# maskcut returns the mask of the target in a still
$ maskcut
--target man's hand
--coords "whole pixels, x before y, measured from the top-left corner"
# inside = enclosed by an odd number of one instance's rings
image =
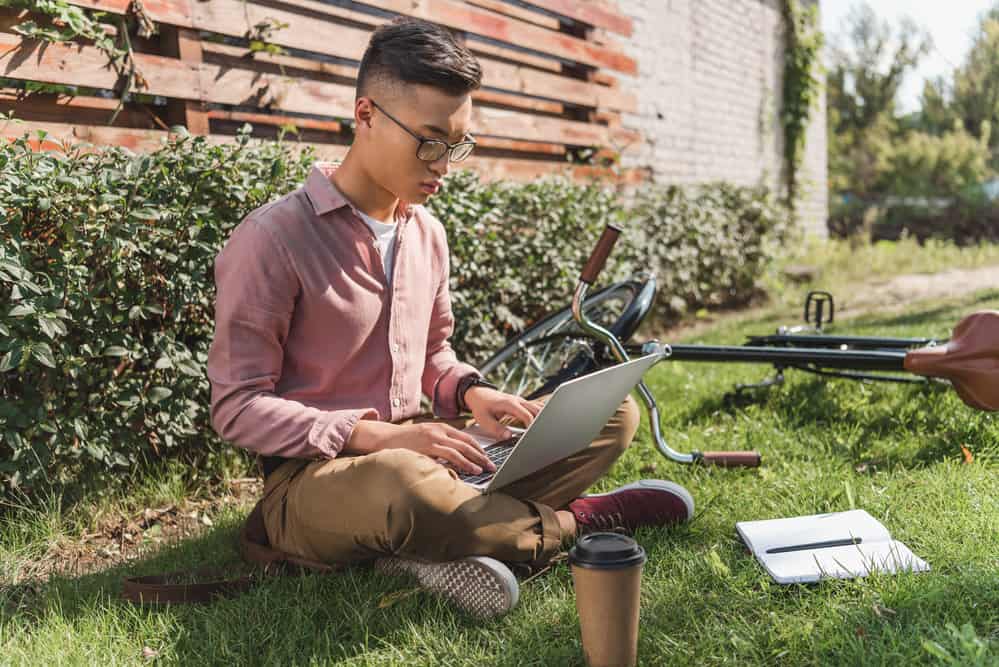
[[[488,458],[484,451],[472,436],[444,423],[426,423],[401,425],[371,420],[361,419],[355,426],[351,435],[343,449],[343,453],[365,454],[384,449],[395,448],[409,449],[436,459],[444,459],[460,471],[471,474],[479,474],[484,470],[495,471],[496,467]]]
[[[504,393],[487,387],[473,386],[466,391],[463,400],[480,426],[491,436],[501,440],[512,437],[513,433],[499,420],[505,416],[511,417],[513,421],[521,422],[525,427],[529,425],[542,408],[542,403],[534,401],[530,401],[518,396]]]

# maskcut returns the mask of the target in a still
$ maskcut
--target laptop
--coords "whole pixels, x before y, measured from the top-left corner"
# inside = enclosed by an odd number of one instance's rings
[[[477,440],[497,467],[496,472],[484,471],[479,474],[470,474],[457,471],[460,479],[485,493],[489,493],[588,447],[630,392],[641,380],[645,372],[661,358],[657,352],[643,357],[615,365],[566,382],[557,387],[539,413],[526,429],[509,426],[515,437],[499,441],[485,433],[477,422],[462,430]]]

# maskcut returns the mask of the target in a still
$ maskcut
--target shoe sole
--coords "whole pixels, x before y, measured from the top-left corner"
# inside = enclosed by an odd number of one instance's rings
[[[480,619],[493,618],[509,612],[516,604],[519,598],[519,586],[513,573],[501,562],[490,557],[476,556],[445,562],[423,562],[399,558],[382,558],[375,561],[375,569],[388,575],[409,574],[414,576],[423,588],[448,600],[457,607]]]
[[[685,520],[690,520],[694,513],[695,506],[693,497],[685,488],[678,484],[665,480],[645,479],[630,483],[613,491],[595,494],[587,494],[581,497],[594,497],[605,496],[622,491],[632,489],[655,489],[670,492],[680,497],[684,502],[687,508],[687,516]]]

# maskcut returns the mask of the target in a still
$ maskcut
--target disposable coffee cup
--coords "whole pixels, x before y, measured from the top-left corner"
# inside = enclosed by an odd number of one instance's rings
[[[631,667],[636,665],[639,616],[641,575],[646,558],[645,550],[628,536],[607,532],[595,532],[580,537],[569,553],[569,562],[574,585],[584,655],[588,667]]]

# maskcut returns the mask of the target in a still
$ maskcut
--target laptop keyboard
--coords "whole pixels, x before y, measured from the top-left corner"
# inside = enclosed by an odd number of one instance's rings
[[[497,471],[510,455],[521,436],[518,435],[511,438],[497,442],[487,447],[485,451],[488,457],[496,466]],[[465,473],[457,471],[461,480],[470,484],[476,484],[487,481],[495,475],[495,471],[484,471],[478,474]]]

